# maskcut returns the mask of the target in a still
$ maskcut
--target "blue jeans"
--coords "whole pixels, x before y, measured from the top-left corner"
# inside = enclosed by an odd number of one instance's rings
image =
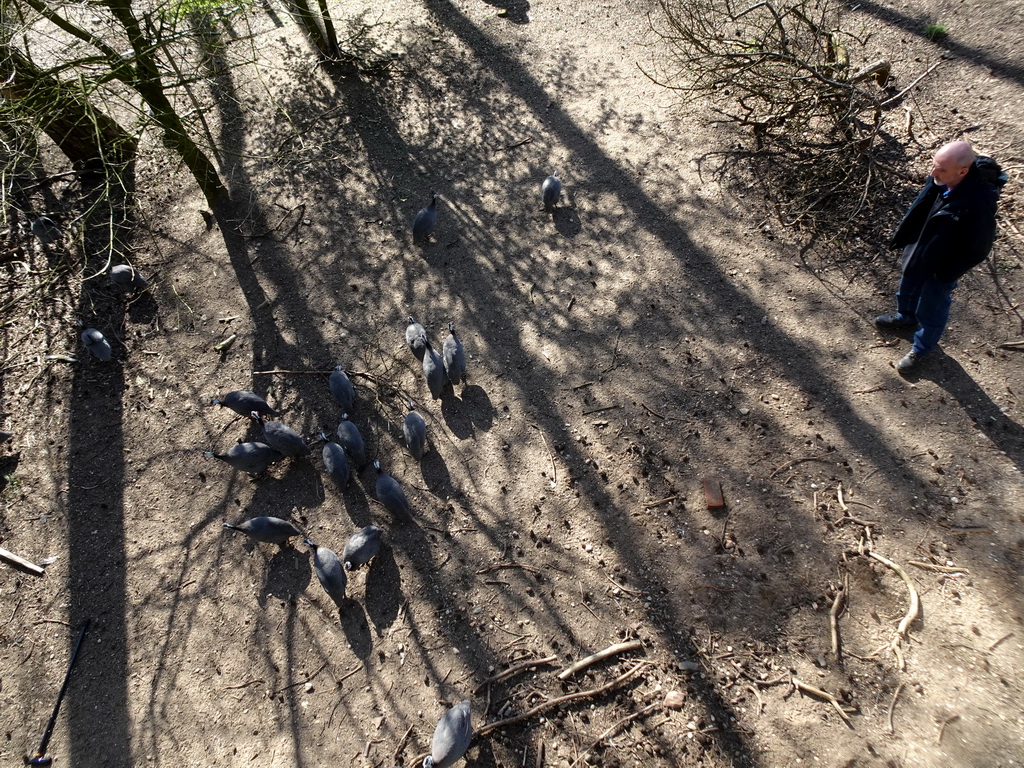
[[[946,283],[921,273],[904,272],[896,294],[898,315],[900,319],[918,322],[921,327],[915,334],[913,342],[913,350],[921,355],[927,354],[935,349],[947,325],[952,298],[952,292],[959,285],[957,281]]]

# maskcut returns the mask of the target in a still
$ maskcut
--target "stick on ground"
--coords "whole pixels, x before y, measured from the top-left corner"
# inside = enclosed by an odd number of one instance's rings
[[[618,686],[627,680],[649,662],[641,661],[621,675],[605,685],[589,690],[570,694],[545,701],[525,712],[502,720],[492,722],[483,726],[475,732],[475,737],[482,737],[497,729],[518,723],[569,702],[581,699],[596,697]]]
[[[791,681],[794,688],[804,693],[817,697],[830,703],[847,725],[852,728],[852,724],[849,716],[835,697],[828,692],[805,683],[794,677]]]
[[[558,680],[564,680],[576,673],[602,660],[628,651],[637,650],[642,648],[642,643],[638,641],[631,641],[627,642],[615,644],[605,649],[574,663],[557,674]]]
[[[894,731],[893,716],[896,703],[905,685],[902,681],[897,688],[890,703],[887,714],[887,724],[889,733],[893,735]]]
[[[592,743],[578,755],[568,768],[573,768],[585,758],[591,750],[595,748],[607,738],[618,731],[621,727],[648,713],[660,705],[660,702],[655,702],[632,714],[618,721],[607,729]]]
[[[910,603],[906,613],[897,628],[889,644],[889,648],[897,658],[899,669],[905,672],[906,666],[902,651],[902,643],[908,638],[907,633],[911,624],[918,618],[920,603],[919,596],[915,586],[907,573],[901,566],[871,550],[867,550],[866,554],[896,572],[907,586],[910,597]]]
[[[486,679],[479,684],[473,692],[477,694],[490,684],[503,680],[516,674],[521,671],[552,662],[558,658],[555,654],[544,658],[527,660],[513,665],[502,671]]]

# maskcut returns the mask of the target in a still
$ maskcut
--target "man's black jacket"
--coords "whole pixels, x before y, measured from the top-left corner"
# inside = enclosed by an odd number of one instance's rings
[[[918,245],[905,268],[906,272],[923,273],[942,282],[953,282],[987,257],[993,243],[996,229],[995,216],[999,194],[1008,178],[992,158],[979,155],[963,180],[942,200],[936,211],[929,216],[936,199],[944,189],[929,178],[894,234],[892,241],[893,247],[905,247],[917,241]]]

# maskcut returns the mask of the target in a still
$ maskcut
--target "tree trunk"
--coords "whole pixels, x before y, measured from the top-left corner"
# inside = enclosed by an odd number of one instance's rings
[[[20,52],[6,45],[0,45],[0,95],[9,102],[14,111],[29,119],[50,137],[77,170],[91,174],[104,173],[108,165],[121,165],[133,157],[136,145],[135,139],[124,131],[119,124],[108,115],[93,108],[86,97],[72,84],[63,82],[41,69]]]
[[[226,193],[217,171],[211,161],[189,135],[184,125],[166,95],[153,54],[153,45],[160,42],[149,40],[143,34],[138,21],[131,8],[130,0],[100,0],[110,10],[124,29],[135,56],[135,77],[124,82],[137,91],[152,110],[154,119],[163,130],[167,146],[175,151],[192,173],[211,207],[215,208]]]

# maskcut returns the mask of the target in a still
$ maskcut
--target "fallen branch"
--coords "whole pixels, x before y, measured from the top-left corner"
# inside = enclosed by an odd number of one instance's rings
[[[936,571],[946,573],[970,573],[967,569],[963,568],[939,565],[922,561],[913,561],[908,561],[909,564],[922,569]]]
[[[521,714],[486,724],[475,732],[475,737],[483,737],[497,729],[518,723],[572,701],[596,697],[616,687],[626,681],[648,663],[641,661],[621,675],[605,685],[590,690],[573,693],[551,699],[541,703]]]
[[[1013,636],[1014,632],[1008,632],[989,645],[987,649],[990,653],[1002,643],[1006,640]]]
[[[803,682],[794,677],[791,680],[792,686],[797,690],[821,699],[830,703],[848,726],[853,727],[849,716],[840,703],[832,694]]]
[[[261,371],[252,371],[251,374],[255,376],[260,375],[320,375],[325,376],[329,375],[330,371],[310,370],[296,370],[272,369],[271,370]]]
[[[634,650],[638,650],[642,648],[642,643],[636,640],[615,644],[605,649],[574,663],[557,674],[558,680],[564,680],[576,673],[590,666],[607,658],[626,652]]]
[[[888,709],[887,716],[887,722],[888,730],[890,734],[894,733],[893,715],[895,706],[905,684],[902,681],[898,686],[893,696]]]
[[[393,754],[392,764],[398,764],[399,760],[399,757],[413,730],[413,726],[409,726],[407,730],[398,744]]]
[[[946,727],[950,724],[959,720],[961,716],[958,714],[954,714],[944,719],[941,724],[935,741],[936,745],[941,745],[942,740]]]
[[[482,681],[473,692],[477,694],[490,684],[498,682],[514,675],[521,671],[552,662],[558,658],[555,654],[544,658],[528,660],[515,664],[500,672]]]
[[[997,344],[997,348],[1004,349],[1011,349],[1024,348],[1024,340],[1005,342],[998,345]]]
[[[632,714],[618,721],[607,729],[592,743],[587,748],[580,752],[574,761],[570,764],[569,768],[575,768],[576,765],[585,759],[588,754],[607,738],[616,732],[623,726],[644,715],[656,708],[660,706],[660,702],[655,702]]]
[[[538,432],[541,437],[549,456],[553,472],[552,483],[557,485],[557,468],[554,457],[549,447],[546,439],[540,427],[535,424],[531,424]]]
[[[582,415],[588,415],[609,410],[616,409],[620,408],[621,406],[617,404],[613,404],[608,406],[598,407],[586,410],[582,412]]]
[[[756,686],[752,685],[749,685],[745,687],[752,692],[757,700],[758,705],[757,716],[759,718],[763,712],[764,706],[762,698]]]
[[[848,576],[844,574],[844,581],[843,585],[837,588],[835,596],[830,612],[830,620],[832,647],[832,651],[838,662],[842,663],[841,652],[841,647],[838,626],[839,617],[844,607],[846,594],[848,593]]]
[[[887,99],[877,106],[879,109],[883,109],[896,102],[911,90],[922,80],[941,64],[942,59],[939,59],[924,72],[916,78],[905,88],[895,95]]]
[[[9,551],[4,548],[0,548],[0,559],[31,574],[38,576],[45,576],[45,570],[41,567]]]
[[[830,462],[831,460],[823,457],[815,456],[807,456],[791,460],[776,469],[769,476],[769,480],[780,473],[798,464],[809,461]]]
[[[645,509],[649,509],[664,505],[676,500],[677,500],[678,496],[671,496],[654,502],[648,503],[643,505]]]
[[[220,352],[227,352],[238,338],[237,334],[232,334],[218,344],[214,345],[213,350]]]
[[[904,671],[906,667],[902,651],[902,642],[908,639],[907,634],[909,627],[918,618],[920,603],[919,596],[914,584],[907,573],[901,566],[869,549],[865,553],[897,573],[907,586],[910,596],[910,603],[905,615],[898,626],[888,647],[896,656],[900,670]]]
[[[635,595],[639,595],[643,592],[636,590],[632,589],[624,586],[618,583],[606,574],[606,578],[616,587],[624,592]]]
[[[518,568],[529,571],[535,574],[540,574],[539,570],[527,565],[519,563],[498,563],[476,571],[477,575],[485,574],[496,570]]]

